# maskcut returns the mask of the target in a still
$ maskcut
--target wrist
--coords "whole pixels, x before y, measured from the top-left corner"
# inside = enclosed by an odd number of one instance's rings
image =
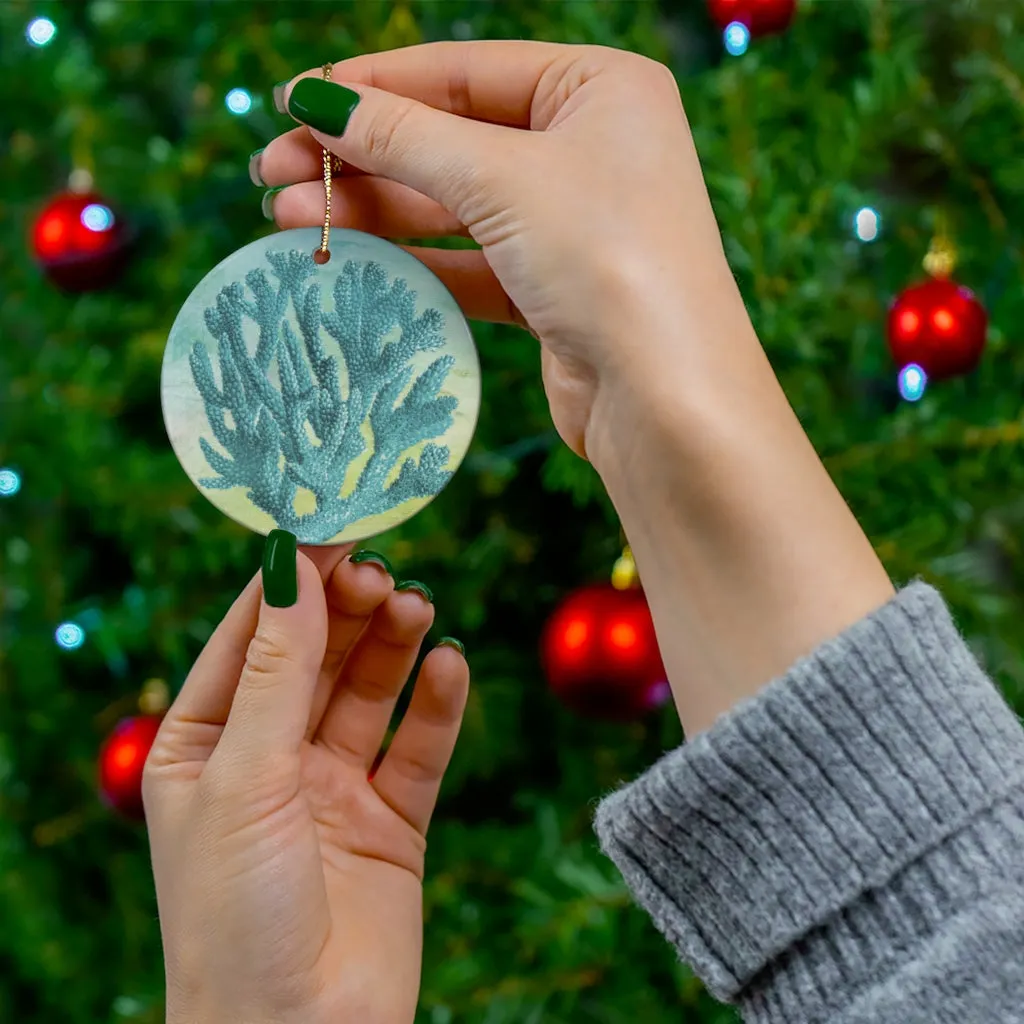
[[[633,325],[673,343],[660,346],[673,360],[657,366],[635,362],[599,387],[587,433],[587,454],[604,481],[635,554],[684,729],[690,734],[706,728],[723,712],[787,670],[795,661],[887,601],[894,591],[869,542],[827,474],[788,403],[744,311],[723,303],[709,313],[658,311]]]

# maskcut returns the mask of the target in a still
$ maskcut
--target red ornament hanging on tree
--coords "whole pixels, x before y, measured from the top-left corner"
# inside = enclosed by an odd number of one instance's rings
[[[719,29],[723,31],[734,23],[743,24],[748,30],[752,38],[756,38],[785,31],[793,20],[798,0],[708,0],[709,13]]]
[[[68,191],[57,196],[42,209],[33,226],[31,241],[33,253],[49,279],[60,288],[73,293],[101,289],[113,284],[124,268],[129,249],[129,234],[126,224],[107,202],[96,193]]]
[[[139,700],[141,715],[122,719],[115,727],[102,746],[99,755],[99,789],[104,802],[126,818],[140,820],[144,818],[142,795],[142,777],[144,765],[151,749],[168,703],[167,687],[163,680],[153,679],[146,683]]]
[[[613,583],[588,586],[570,595],[555,611],[546,625],[542,640],[542,661],[550,686],[563,703],[587,717],[621,720],[638,718],[667,701],[670,693],[648,605],[636,580],[628,547],[613,573]]]
[[[903,290],[890,307],[887,324],[887,341],[894,361],[901,370],[910,365],[920,366],[928,379],[939,380],[970,373],[975,369],[984,350],[988,323],[986,311],[972,291],[950,279],[955,263],[955,253],[949,240],[940,235],[932,246],[923,264],[931,279]]]

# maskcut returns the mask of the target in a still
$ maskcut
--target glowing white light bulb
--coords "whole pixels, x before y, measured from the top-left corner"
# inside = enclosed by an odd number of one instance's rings
[[[923,396],[927,383],[927,376],[923,368],[916,364],[909,364],[900,371],[898,379],[898,385],[901,396],[905,401],[916,402]]]
[[[47,46],[54,38],[56,34],[56,26],[49,18],[40,17],[32,20],[27,26],[25,34],[30,44],[37,47]]]
[[[225,99],[225,103],[229,111],[236,115],[243,115],[249,112],[252,106],[252,99],[251,95],[247,90],[240,88],[234,88],[227,95]]]
[[[747,26],[740,22],[733,22],[728,25],[723,34],[725,49],[731,56],[742,56],[748,49],[751,37],[750,31]]]
[[[874,241],[878,236],[881,230],[881,217],[875,210],[869,207],[864,207],[856,213],[854,220],[854,232],[857,238],[864,242]]]
[[[111,210],[103,204],[89,204],[83,210],[80,217],[81,223],[88,229],[95,232],[102,232],[110,229],[114,223],[114,216]]]
[[[81,647],[85,640],[85,632],[79,624],[72,622],[65,622],[60,625],[55,632],[55,639],[57,644],[62,648],[68,650],[73,650]]]
[[[14,469],[6,468],[0,468],[0,497],[11,497],[18,493],[21,487],[21,479],[19,474]]]

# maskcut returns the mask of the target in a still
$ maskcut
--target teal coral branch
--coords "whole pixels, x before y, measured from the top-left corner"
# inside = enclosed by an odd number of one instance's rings
[[[333,284],[334,311],[323,312],[317,268],[308,254],[292,251],[267,253],[267,260],[279,283],[275,288],[261,268],[247,273],[244,286],[238,281],[223,287],[203,318],[216,347],[220,373],[219,388],[206,344],[197,340],[190,353],[190,366],[213,436],[223,453],[202,436],[199,445],[215,476],[199,480],[200,486],[215,490],[243,486],[253,503],[305,543],[324,543],[360,519],[385,512],[410,499],[434,496],[449,481],[449,448],[433,443],[450,429],[458,399],[439,393],[455,362],[449,354],[438,357],[413,380],[412,357],[444,346],[444,317],[435,308],[416,315],[416,294],[401,277],[390,282],[382,264],[347,261]],[[353,490],[343,498],[340,491],[349,468],[367,449],[363,427],[368,426],[373,450]],[[294,509],[299,487],[313,493],[316,511],[299,516]],[[246,319],[259,328],[255,349],[250,355],[246,343]],[[322,331],[339,346],[340,358],[327,353]],[[424,444],[419,457],[403,456],[413,447]],[[390,485],[385,482],[399,464],[400,470]],[[270,371],[277,365],[276,385]]]

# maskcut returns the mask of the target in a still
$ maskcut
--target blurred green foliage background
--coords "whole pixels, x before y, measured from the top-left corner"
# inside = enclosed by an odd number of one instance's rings
[[[228,253],[270,230],[245,171],[249,153],[291,125],[269,103],[272,84],[328,60],[430,39],[531,38],[627,47],[668,63],[677,74],[733,266],[766,349],[800,418],[896,580],[921,576],[943,589],[972,645],[1016,705],[1024,710],[1024,461],[1021,456],[1024,296],[1024,7],[1004,0],[804,0],[792,30],[728,58],[700,0],[444,0],[402,3],[87,0],[0,5],[0,463],[21,473],[22,491],[0,502],[0,1020],[28,1024],[162,1021],[160,941],[144,830],[113,817],[96,798],[96,749],[152,675],[177,685],[229,603],[259,565],[262,541],[216,513],[182,473],[163,433],[158,384],[163,345],[177,309],[200,278]],[[374,542],[405,576],[426,580],[436,591],[437,630],[466,640],[475,681],[466,723],[430,839],[422,1024],[732,1022],[732,1011],[714,1004],[630,900],[589,829],[595,799],[682,739],[670,709],[642,723],[591,724],[559,706],[542,681],[535,646],[546,616],[563,593],[608,573],[621,544],[617,522],[594,473],[559,444],[545,406],[535,340],[511,328],[473,324],[484,368],[484,406],[471,457],[441,497],[411,522]],[[948,216],[961,256],[958,278],[975,289],[993,318],[987,353],[976,375],[932,387],[918,404],[901,403],[884,344],[884,310],[897,291],[916,279],[939,213]],[[58,293],[33,263],[26,238],[33,218],[77,166],[91,170],[98,190],[135,224],[141,243],[122,281],[106,291],[74,297]],[[882,213],[882,237],[868,245],[853,238],[853,215],[865,204]],[[53,642],[54,627],[68,619],[87,628],[84,647],[64,652]],[[24,26],[45,14],[59,30],[48,47],[29,47]],[[253,110],[233,117],[223,99],[235,87],[252,91]]]

